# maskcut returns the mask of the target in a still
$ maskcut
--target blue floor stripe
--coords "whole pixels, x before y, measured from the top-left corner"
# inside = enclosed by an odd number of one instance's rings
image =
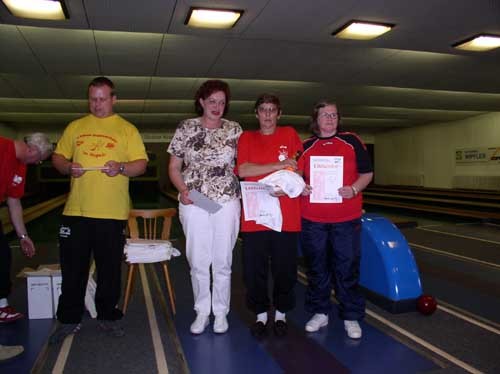
[[[174,259],[175,263],[168,267],[176,273],[173,277],[175,290],[177,297],[176,301],[177,311],[175,318],[175,325],[190,369],[193,374],[202,373],[206,374],[215,373],[221,374],[240,373],[282,373],[281,369],[258,342],[251,336],[246,325],[237,317],[236,313],[232,312],[228,315],[229,331],[225,334],[215,334],[212,329],[213,323],[213,315],[211,318],[211,322],[203,334],[195,335],[190,333],[190,325],[195,317],[189,271],[186,264],[181,266],[180,262],[184,262],[184,259]]]

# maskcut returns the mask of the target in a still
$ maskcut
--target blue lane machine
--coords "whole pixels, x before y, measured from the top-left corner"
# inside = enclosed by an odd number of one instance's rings
[[[416,299],[423,293],[418,269],[412,252],[406,240],[397,227],[387,219],[377,214],[365,214],[362,218],[361,253],[360,283],[366,292],[368,299],[392,313],[399,313],[416,310]]]

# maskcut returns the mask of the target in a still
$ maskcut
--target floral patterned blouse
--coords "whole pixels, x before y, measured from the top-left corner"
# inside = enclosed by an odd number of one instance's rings
[[[240,198],[240,187],[238,179],[234,172],[237,144],[239,137],[242,132],[241,126],[236,122],[221,119],[222,123],[221,128],[208,129],[203,127],[199,117],[182,121],[178,126],[167,151],[171,154],[183,160],[182,175],[185,183],[189,189],[195,189],[215,201],[222,203]]]

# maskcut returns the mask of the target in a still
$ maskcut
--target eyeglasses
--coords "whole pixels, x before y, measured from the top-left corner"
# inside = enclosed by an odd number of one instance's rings
[[[257,111],[260,113],[264,114],[265,113],[269,113],[273,114],[278,112],[278,108],[274,106],[272,107],[258,107]]]
[[[337,119],[338,117],[338,113],[329,113],[325,112],[321,114],[317,117],[322,118]]]

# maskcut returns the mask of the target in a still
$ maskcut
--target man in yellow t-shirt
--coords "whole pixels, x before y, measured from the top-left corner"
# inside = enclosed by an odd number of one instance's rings
[[[91,252],[96,263],[97,279],[97,286],[95,298],[99,328],[113,336],[119,337],[124,335],[123,327],[118,322],[123,316],[122,312],[116,308],[120,296],[121,280],[121,264],[125,240],[124,231],[129,211],[129,178],[143,174],[147,165],[147,155],[140,135],[136,127],[112,111],[116,99],[113,83],[107,77],[97,77],[88,85],[88,97],[90,114],[72,122],[68,125],[58,143],[52,159],[54,166],[60,173],[71,176],[70,194],[66,203],[59,232],[60,259],[62,274],[62,290],[57,311],[58,327],[50,339],[51,345],[60,342],[67,336],[80,330],[84,306],[84,301],[89,270]]]

